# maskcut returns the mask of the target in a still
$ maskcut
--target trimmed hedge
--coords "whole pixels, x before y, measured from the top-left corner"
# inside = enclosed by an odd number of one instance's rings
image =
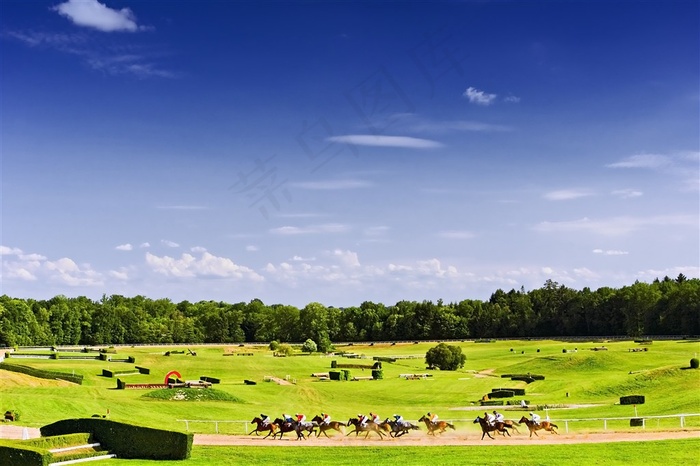
[[[480,402],[481,406],[500,406],[504,405],[504,401],[500,400],[481,400]]]
[[[200,380],[202,381],[209,382],[213,384],[218,384],[220,383],[220,379],[211,377],[204,376],[200,376]]]
[[[503,391],[504,390],[513,392],[515,396],[524,396],[525,394],[525,389],[515,388],[493,388],[492,391],[493,392]]]
[[[510,390],[496,390],[498,391],[493,391],[487,395],[490,398],[510,398],[515,396],[515,395],[514,391]]]
[[[143,367],[139,366],[134,367],[140,372],[138,373],[145,374],[149,375],[150,373],[150,369],[148,368]]]
[[[374,358],[373,356],[373,360],[382,362],[395,363],[397,359],[396,358],[384,357],[379,357],[375,356]]]
[[[376,380],[383,379],[383,370],[381,369],[373,369],[372,372],[372,378]]]
[[[193,434],[144,427],[98,418],[84,418],[63,420],[44,426],[40,430],[42,436],[50,436],[86,432],[91,433],[95,442],[99,442],[104,448],[116,454],[118,458],[127,459],[176,460],[190,459],[193,439]]]
[[[140,373],[140,372],[134,369],[128,370],[111,370],[103,369],[102,372],[102,376],[111,378],[115,376],[122,375],[127,375],[136,374]]]
[[[48,465],[50,453],[46,450],[14,441],[12,445],[0,445],[0,464],[4,465],[21,466],[29,466]]]
[[[697,358],[692,358],[690,361],[690,366],[692,369],[696,369],[700,368],[700,360]]]
[[[49,380],[60,379],[81,385],[83,381],[83,375],[58,372],[54,371],[41,370],[26,366],[11,364],[0,363],[0,369],[27,374],[28,375]]]
[[[626,396],[620,397],[620,404],[623,405],[629,405],[644,404],[645,402],[645,396],[641,395],[633,395],[629,396]]]
[[[641,427],[644,425],[644,421],[643,418],[633,418],[631,419],[630,420],[630,427]]]

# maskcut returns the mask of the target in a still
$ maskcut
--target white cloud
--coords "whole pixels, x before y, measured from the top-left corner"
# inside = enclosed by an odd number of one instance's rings
[[[432,140],[403,136],[366,135],[344,135],[342,136],[336,136],[327,138],[328,141],[345,143],[366,146],[423,149],[438,148],[444,146],[440,143]]]
[[[357,253],[347,250],[336,249],[330,254],[336,258],[344,265],[350,267],[359,267],[360,265],[359,259]]]
[[[653,169],[665,167],[671,164],[671,160],[668,156],[657,154],[639,154],[630,156],[618,162],[606,165],[606,167],[613,168],[644,168]]]
[[[508,96],[506,96],[503,100],[508,103],[519,103],[521,100],[521,98],[516,96],[510,95]]]
[[[290,186],[297,188],[313,190],[338,190],[363,188],[372,186],[372,183],[361,180],[356,180],[346,179],[344,180],[330,180],[324,181],[304,182],[294,183]]]
[[[341,233],[347,231],[348,227],[342,224],[324,224],[320,225],[314,225],[303,227],[285,226],[269,230],[272,234],[285,235],[317,234],[328,233]]]
[[[202,253],[207,251],[207,249],[203,247],[200,246],[190,247],[190,251],[196,253]]]
[[[253,245],[247,245],[245,249],[247,251],[252,252],[256,252],[260,249],[257,246]]]
[[[677,277],[681,273],[689,278],[700,278],[700,267],[696,266],[679,266],[663,269],[650,269],[639,271],[635,274],[635,278],[649,282],[657,278],[660,279],[667,276],[673,278]]]
[[[629,199],[633,198],[640,197],[644,194],[642,193],[644,192],[632,189],[624,189],[620,190],[615,190],[610,193],[613,195],[619,197],[623,199]]]
[[[437,234],[440,237],[450,239],[473,239],[476,235],[472,232],[464,230],[445,230],[447,231],[442,231]]]
[[[124,8],[120,10],[114,10],[101,3],[96,0],[69,0],[52,8],[56,11],[71,20],[75,25],[93,28],[105,32],[125,31],[130,32],[137,31],[142,28],[137,25],[135,16],[129,8]]]
[[[603,235],[620,235],[648,227],[689,226],[698,228],[698,216],[678,214],[680,215],[666,215],[646,217],[616,217],[605,219],[594,220],[587,218],[583,218],[578,220],[557,222],[541,222],[534,227],[534,230],[544,232],[586,232]]]
[[[594,254],[598,254],[612,256],[624,255],[628,255],[629,253],[628,251],[616,250],[611,250],[595,249],[592,251]]]
[[[177,243],[169,240],[161,240],[161,244],[171,248],[177,248],[181,246]]]
[[[151,246],[149,242],[144,242],[142,243],[141,243],[139,247],[142,248],[149,248]]]
[[[156,272],[168,276],[183,278],[200,277],[212,277],[236,279],[239,280],[244,279],[254,281],[262,281],[265,279],[250,268],[236,264],[229,258],[215,256],[205,251],[199,260],[188,253],[183,253],[179,259],[166,256],[159,257],[150,253],[146,253],[146,262],[149,267]]]
[[[490,105],[494,102],[497,97],[497,94],[489,94],[479,90],[473,87],[469,87],[463,94],[470,102],[479,105],[486,106]]]
[[[125,244],[119,245],[115,247],[116,250],[123,251],[129,251],[133,250],[133,246],[131,244],[127,243]]]
[[[129,276],[128,272],[126,268],[121,268],[118,270],[112,270],[108,272],[109,276],[113,278],[121,281],[125,281],[129,280]]]
[[[12,248],[7,246],[1,245],[0,246],[0,255],[18,255],[22,254],[22,250],[18,248]]]
[[[544,199],[555,201],[567,200],[571,200],[594,195],[588,191],[569,189],[566,190],[560,190],[549,192],[543,195]]]

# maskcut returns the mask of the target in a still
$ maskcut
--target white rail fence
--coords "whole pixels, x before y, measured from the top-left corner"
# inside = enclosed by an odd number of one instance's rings
[[[608,430],[608,421],[629,421],[633,419],[641,419],[642,424],[641,426],[644,430],[651,419],[657,421],[656,425],[659,426],[662,419],[678,419],[681,428],[686,428],[686,418],[695,418],[700,417],[700,414],[680,414],[653,416],[616,417],[604,418],[561,419],[549,419],[549,421],[559,425],[563,423],[565,432],[569,434],[569,423],[592,422],[596,423],[602,421],[603,425],[603,430]],[[213,424],[215,433],[220,434],[219,424],[242,424],[245,434],[249,434],[249,426],[252,426],[250,421],[235,420],[192,420],[178,419],[177,422],[184,422],[186,431],[190,430],[190,424],[202,423],[207,424]],[[453,423],[473,423],[474,419],[444,419],[448,422]],[[411,420],[412,423],[420,425],[417,421]]]

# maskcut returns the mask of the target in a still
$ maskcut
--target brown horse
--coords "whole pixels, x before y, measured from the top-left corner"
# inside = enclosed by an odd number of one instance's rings
[[[558,426],[548,421],[542,421],[538,424],[523,416],[519,422],[526,424],[530,432],[530,437],[532,437],[533,432],[537,437],[538,435],[536,431],[544,429],[544,430],[555,434],[559,433],[554,429],[558,429]]]
[[[356,436],[361,432],[366,432],[365,438],[367,438],[370,432],[374,432],[378,434],[382,439],[386,434],[383,433],[379,424],[369,421],[363,426],[358,419],[354,418],[350,418],[346,424],[348,427],[352,425],[356,429],[345,435],[349,435],[354,432]]]
[[[335,430],[343,434],[344,434],[344,428],[347,424],[337,421],[331,421],[327,424],[324,423],[322,417],[317,415],[312,420],[318,427],[317,436],[318,438],[322,432],[326,437],[330,438],[326,432],[328,430]]]
[[[251,424],[256,424],[256,428],[251,432],[251,436],[254,433],[259,436],[259,432],[268,432],[268,434],[262,438],[266,438],[271,435],[275,436],[278,429],[278,425],[274,423],[265,424],[263,420],[256,416],[251,422]]]
[[[476,424],[480,424],[482,431],[482,436],[481,440],[483,440],[485,435],[492,439],[495,439],[489,434],[495,431],[501,433],[501,434],[511,436],[507,429],[507,426],[502,422],[497,422],[492,425],[485,419],[478,416],[473,423]]]
[[[445,432],[448,427],[455,431],[454,425],[445,421],[438,420],[437,422],[433,422],[425,416],[422,416],[419,420],[419,422],[424,422],[428,430],[428,434],[435,435],[436,431],[441,434]]]
[[[312,423],[300,423],[295,421],[291,422],[278,418],[272,423],[278,426],[278,431],[273,436],[279,435],[279,439],[282,439],[284,433],[291,432],[295,432],[297,435],[297,440],[306,439],[306,438],[303,432],[306,431],[311,435],[313,433],[316,426]]]
[[[397,421],[393,421],[387,418],[386,420],[379,424],[381,428],[385,431],[389,432],[389,436],[396,438],[409,433],[411,429],[412,430],[420,430],[419,426],[417,426],[405,420],[401,425]]]

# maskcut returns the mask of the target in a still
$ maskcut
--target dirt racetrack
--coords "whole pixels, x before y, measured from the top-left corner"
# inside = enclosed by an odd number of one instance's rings
[[[530,438],[525,429],[521,429],[521,434],[514,434],[509,438],[499,436],[492,440],[486,437],[481,441],[481,434],[477,430],[467,433],[460,432],[448,433],[434,437],[424,432],[415,432],[396,439],[387,437],[382,440],[375,435],[365,439],[361,437],[336,435],[329,439],[321,437],[300,441],[296,441],[294,434],[281,440],[263,439],[263,435],[258,436],[252,435],[210,435],[198,434],[194,436],[194,445],[247,446],[280,446],[284,447],[307,446],[371,446],[375,447],[428,446],[526,445],[623,442],[700,438],[700,430],[654,431],[619,432],[577,434],[547,434],[540,433],[539,437]]]

